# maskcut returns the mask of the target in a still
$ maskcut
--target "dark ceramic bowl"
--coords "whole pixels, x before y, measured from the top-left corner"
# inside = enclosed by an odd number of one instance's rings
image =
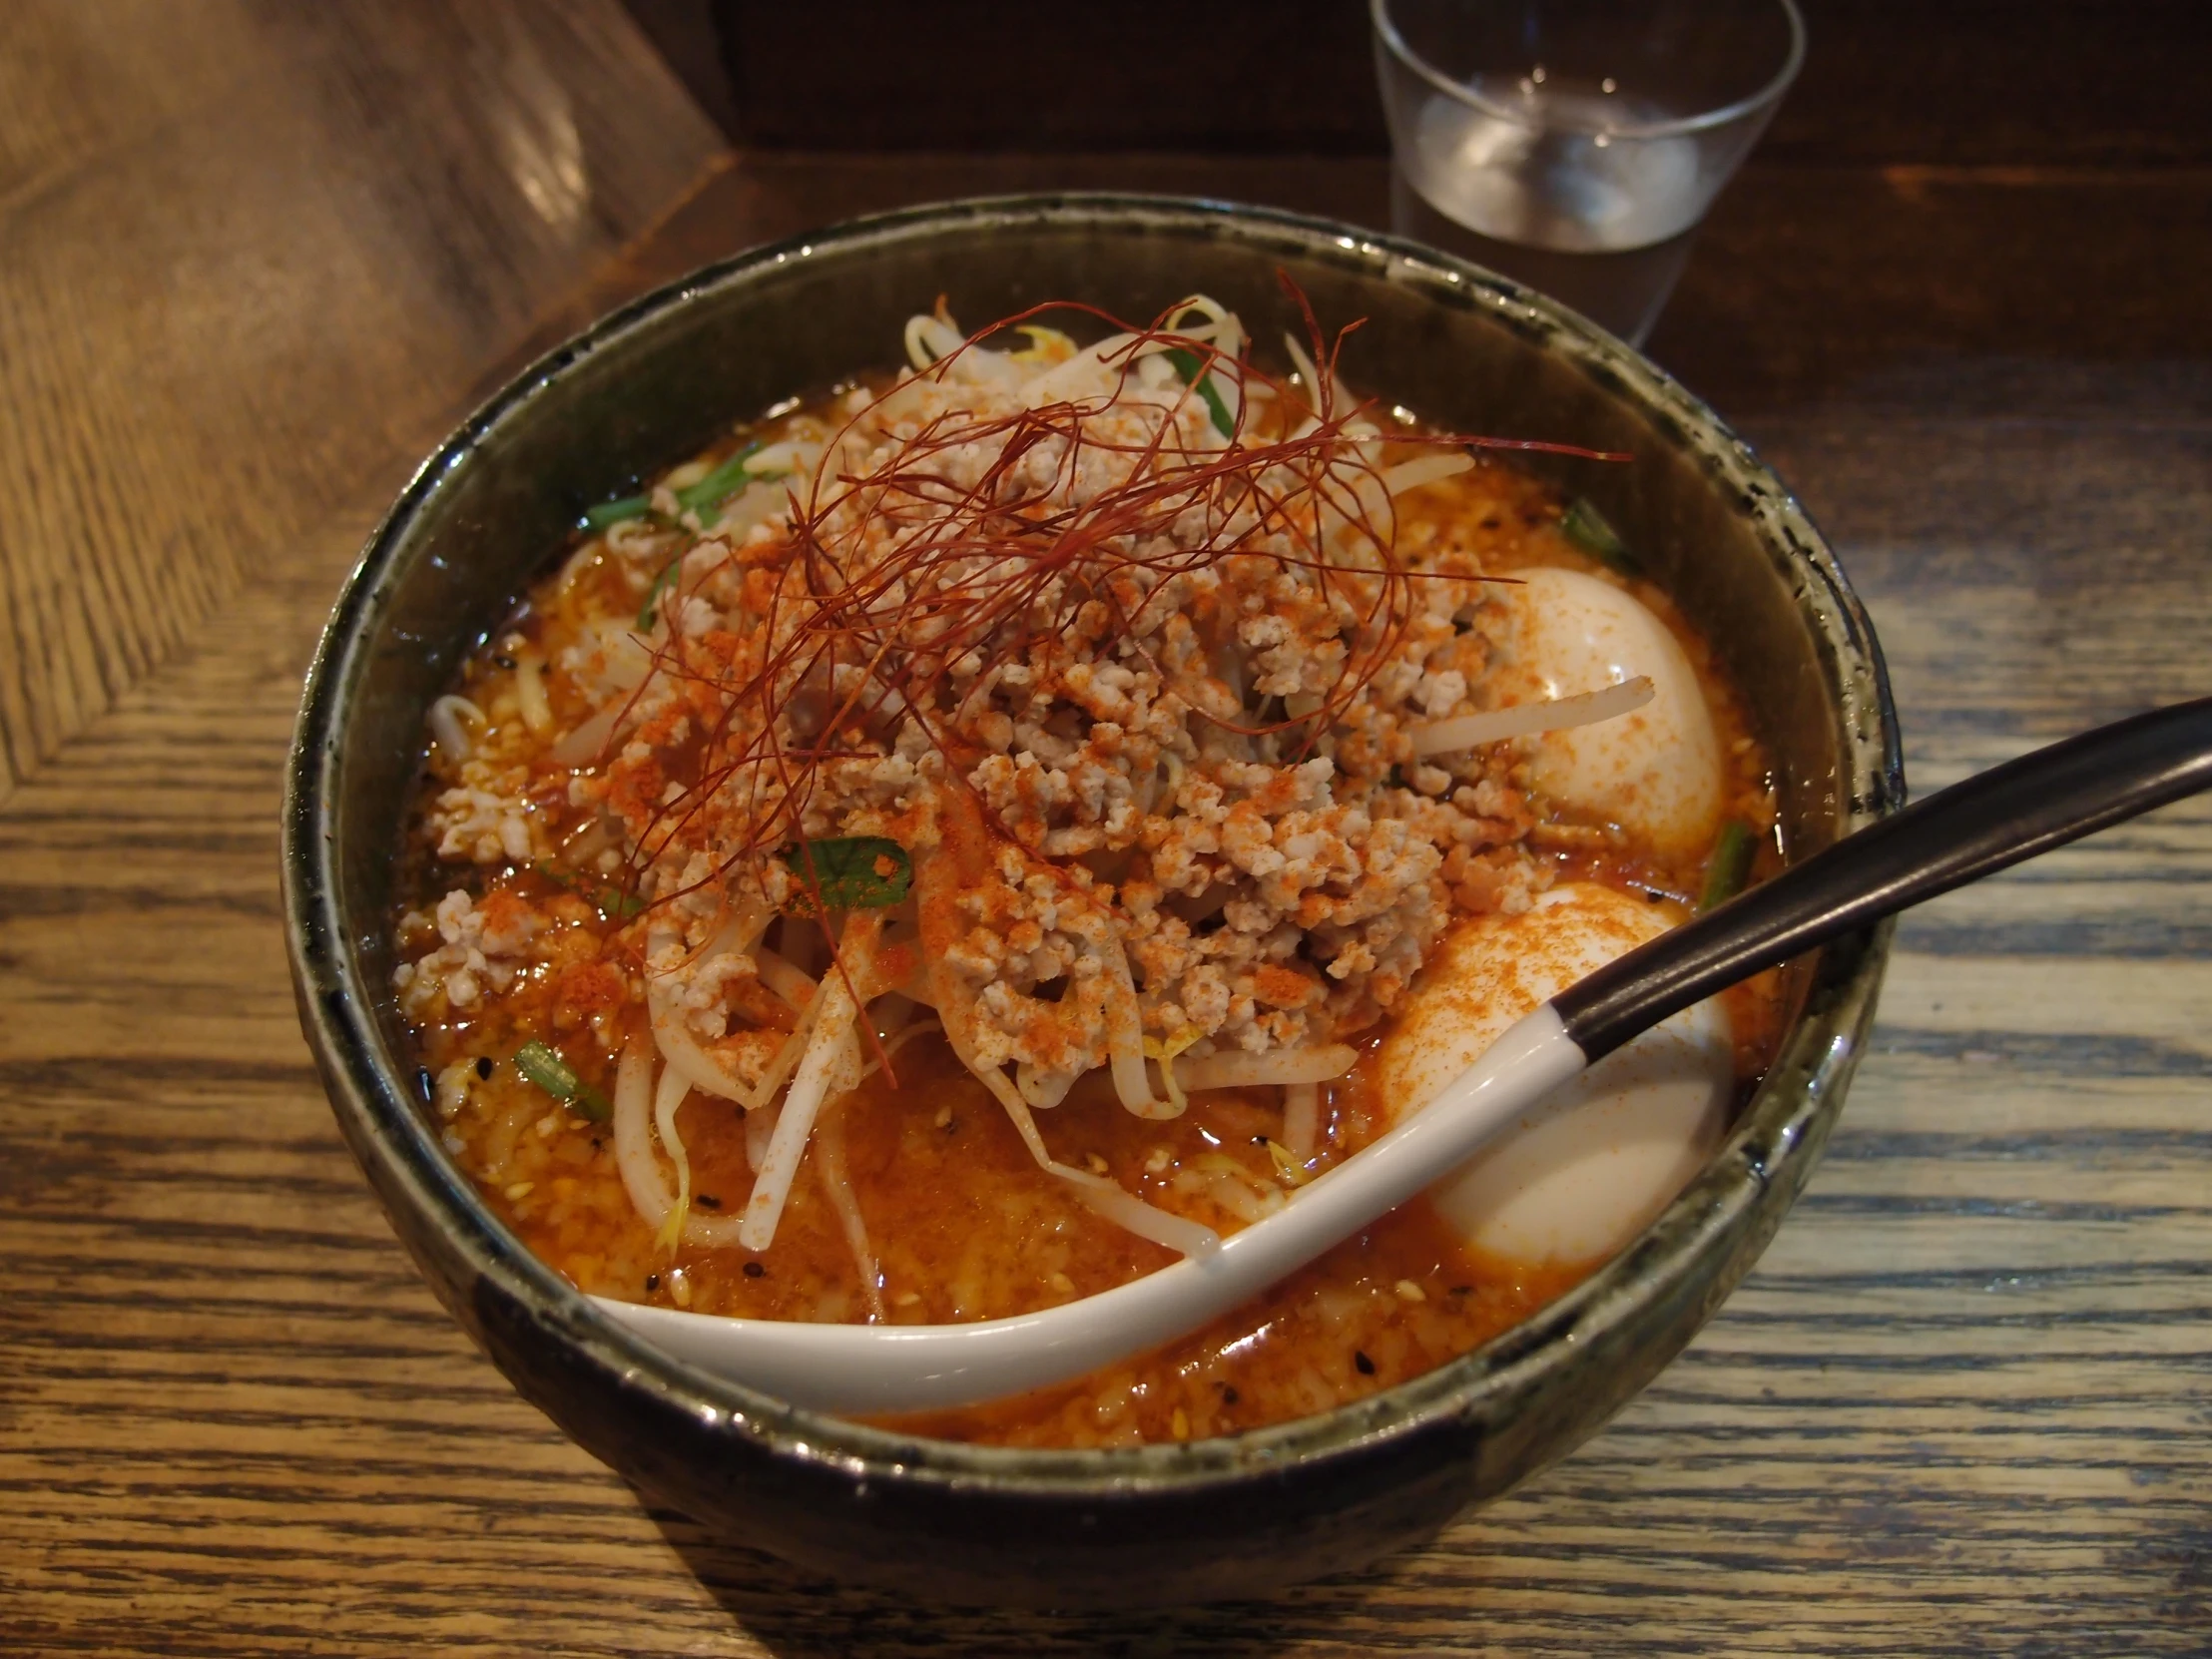
[[[1434,252],[1338,225],[1194,201],[1071,196],[962,203],[865,220],[738,257],[624,308],[528,369],[430,457],[369,543],[330,620],[307,685],[288,776],[282,876],[300,1013],[341,1128],[420,1271],[517,1389],[595,1455],[690,1515],[806,1567],[942,1601],[1124,1606],[1242,1596],[1359,1565],[1433,1533],[1465,1506],[1500,1494],[1576,1446],[1675,1356],[1747,1271],[1802,1187],[1834,1120],[1872,1017],[1886,940],[1880,933],[1836,944],[1795,969],[1796,1016],[1781,1056],[1716,1160],[1631,1249],[1555,1305],[1458,1362],[1358,1404],[1275,1428],[1182,1445],[1111,1451],[1022,1451],[921,1440],[804,1411],[687,1368],[615,1325],[516,1242],[449,1158],[414,1092],[384,934],[401,808],[418,762],[424,713],[472,645],[552,558],[581,511],[775,400],[892,360],[905,316],[941,292],[975,321],[1053,297],[1079,297],[1141,319],[1195,288],[1231,304],[1263,343],[1297,324],[1276,273],[1294,276],[1329,326],[1364,316],[1345,373],[1450,428],[1631,450],[1632,465],[1537,461],[1599,506],[1720,651],[1776,759],[1787,844],[1803,855],[1898,804],[1903,789],[1893,715],[1875,639],[1831,552],[1788,491],[1710,411],[1642,357],[1541,296]]]

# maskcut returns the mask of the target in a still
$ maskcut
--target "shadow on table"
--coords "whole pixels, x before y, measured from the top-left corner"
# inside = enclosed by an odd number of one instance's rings
[[[895,1656],[1019,1653],[1025,1659],[1081,1654],[1114,1659],[1165,1659],[1168,1655],[1200,1652],[1229,1659],[1278,1651],[1292,1632],[1326,1651],[1333,1633],[1347,1652],[1368,1652],[1375,1625],[1365,1611],[1371,1599],[1392,1593],[1388,1566],[1293,1589],[1270,1601],[1143,1611],[1070,1612],[938,1607],[822,1578],[761,1552],[723,1541],[689,1518],[640,1495],[641,1505],[696,1579],[747,1633],[780,1659],[891,1659]]]

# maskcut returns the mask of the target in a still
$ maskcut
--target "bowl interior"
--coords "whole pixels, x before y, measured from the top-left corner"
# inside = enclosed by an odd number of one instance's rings
[[[1345,381],[1456,430],[1630,451],[1628,465],[1532,455],[1527,464],[1599,507],[1713,643],[1776,760],[1783,830],[1794,852],[1816,850],[1899,798],[1895,735],[1874,641],[1827,548],[1785,489],[1693,398],[1625,346],[1514,284],[1412,246],[1288,216],[1144,199],[1068,198],[963,204],[867,221],[736,259],[628,307],[534,366],[427,462],[370,545],[334,618],[307,692],[288,805],[286,889],[303,1010],[341,1121],[411,1248],[446,1275],[490,1276],[564,1332],[582,1358],[671,1402],[780,1441],[786,1452],[919,1477],[1075,1486],[1204,1481],[1346,1447],[1527,1387],[1576,1334],[1653,1332],[1629,1389],[1671,1356],[1744,1270],[1805,1175],[1850,1064],[1837,1046],[1869,1017],[1880,952],[1857,940],[1795,970],[1801,1010],[1783,1059],[1740,1123],[1733,1162],[1715,1165],[1638,1247],[1526,1328],[1425,1379],[1330,1415],[1191,1449],[1047,1453],[925,1444],[795,1411],[679,1366],[604,1320],[506,1234],[444,1157],[411,1087],[384,934],[402,809],[419,764],[423,714],[465,655],[555,557],[584,506],[625,491],[730,422],[868,368],[895,367],[904,318],[942,293],[968,327],[1055,297],[1076,297],[1140,321],[1198,290],[1239,311],[1266,366],[1288,366],[1280,336],[1304,327],[1278,274],[1295,278],[1327,329],[1362,320],[1343,347]],[[1620,1398],[1564,1405],[1538,1464],[1596,1425]],[[458,1313],[484,1336],[463,1291],[444,1285]]]

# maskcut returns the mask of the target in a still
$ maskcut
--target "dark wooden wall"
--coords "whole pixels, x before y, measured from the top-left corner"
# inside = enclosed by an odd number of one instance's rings
[[[625,0],[701,103],[746,147],[806,151],[1156,151],[1379,156],[1387,150],[1362,0],[1132,0],[1048,10],[1029,0],[962,0],[939,6],[872,0]],[[2212,9],[2206,0],[1802,0],[1812,44],[1805,70],[1765,143],[1776,160],[1940,165],[2189,165],[2212,160]]]

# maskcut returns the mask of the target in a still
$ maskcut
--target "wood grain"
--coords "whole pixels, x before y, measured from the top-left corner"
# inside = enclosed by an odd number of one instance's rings
[[[0,58],[0,500],[7,502],[0,579],[0,799],[355,488],[402,429],[444,411],[582,270],[648,228],[713,163],[720,141],[610,0],[566,0],[527,8],[202,0],[186,9],[140,0],[24,0],[9,8]]]
[[[2212,1645],[2212,1045],[2201,1028],[2212,932],[2212,803],[2184,803],[1910,917],[1876,1035],[1826,1165],[1758,1270],[1693,1348],[1606,1431],[1531,1487],[1378,1569],[1256,1605],[1117,1617],[945,1613],[805,1579],[649,1505],[516,1400],[418,1285],[337,1139],[294,1027],[276,923],[275,806],[298,676],[337,580],[384,501],[469,393],[458,361],[402,397],[372,356],[355,401],[318,403],[329,431],[257,451],[263,491],[296,517],[261,525],[243,574],[76,721],[0,810],[0,1652],[211,1654],[2206,1654]],[[2211,689],[2204,526],[2212,517],[2212,364],[2200,303],[2172,275],[2200,251],[2202,179],[2122,181],[2127,207],[2084,222],[2106,181],[1947,176],[1920,208],[1884,174],[1753,172],[1711,227],[1654,347],[1745,425],[1835,536],[1889,646],[1917,786],[1936,786],[2095,720]],[[1213,191],[1369,217],[1382,201],[1374,163],[1212,158],[781,158],[723,169],[650,236],[578,251],[537,305],[484,312],[475,364],[715,254],[847,212],[975,189],[1076,184]],[[32,389],[7,432],[112,430],[116,463],[166,478],[204,439],[139,413],[113,381]],[[0,563],[10,582],[52,581],[11,529]]]

